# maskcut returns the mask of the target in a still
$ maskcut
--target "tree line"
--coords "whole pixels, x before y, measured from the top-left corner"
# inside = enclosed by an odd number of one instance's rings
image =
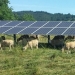
[[[56,13],[54,14],[42,11],[35,11],[37,12],[29,11],[19,11],[17,12],[12,12],[17,16],[15,17],[19,20],[30,20],[43,21],[74,21],[75,19],[75,15],[71,15],[69,12],[68,14]]]
[[[42,11],[35,11],[37,12],[31,11],[16,11],[18,12],[12,11],[12,8],[7,5],[10,3],[9,0],[0,0],[0,20],[17,20],[24,21],[22,20],[27,21],[74,21],[75,19],[75,15],[69,14],[71,13],[66,14],[60,13],[54,13],[54,14]]]

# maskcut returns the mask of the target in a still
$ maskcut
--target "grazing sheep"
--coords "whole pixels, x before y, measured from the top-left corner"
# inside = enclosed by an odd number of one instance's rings
[[[55,48],[62,48],[64,44],[64,40],[63,39],[60,39],[56,40],[51,40],[50,42],[51,46],[53,46]]]
[[[67,36],[65,39],[65,41],[69,40],[73,40],[74,38],[74,36]]]
[[[54,48],[62,48],[64,44],[64,40],[65,36],[61,35],[59,35],[55,36],[52,40],[49,41],[51,47],[52,46]]]
[[[5,36],[1,36],[1,39],[4,40],[6,39]]]
[[[36,47],[37,50],[38,48],[38,40],[37,39],[33,39],[35,40],[28,41],[26,46],[23,47],[23,50],[26,50],[29,46],[32,50],[34,46],[35,47]]]
[[[0,45],[1,51],[3,47],[9,47],[10,51],[12,49],[10,48],[14,46],[14,41],[12,40],[2,40],[1,44]]]
[[[61,35],[59,35],[55,36],[52,40],[54,40],[63,39],[64,41],[65,36]]]
[[[70,48],[74,49],[75,47],[75,41],[70,41],[72,42],[67,42],[62,49],[62,52],[64,52],[64,49],[68,49],[68,52],[66,53],[71,52],[69,50]]]
[[[29,35],[24,35],[20,36],[17,40],[17,44],[18,43],[24,39],[27,39],[25,40],[29,39]]]

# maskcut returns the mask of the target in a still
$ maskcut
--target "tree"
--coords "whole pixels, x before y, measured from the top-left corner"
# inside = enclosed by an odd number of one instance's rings
[[[9,5],[9,1],[7,0],[0,0],[0,20],[14,20],[15,18],[13,13],[12,12],[12,8],[9,8],[8,3]]]
[[[22,16],[22,20],[29,21],[35,21],[34,17],[30,14],[25,14]]]

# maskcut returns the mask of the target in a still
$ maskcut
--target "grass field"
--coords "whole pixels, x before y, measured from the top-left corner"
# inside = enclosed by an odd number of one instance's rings
[[[16,48],[11,51],[7,50],[9,49],[1,51],[0,52],[0,75],[74,75],[75,73],[75,53],[71,54],[61,53],[61,50],[56,50],[48,48],[41,48],[37,50],[35,49],[31,50],[29,49],[25,51],[22,51],[19,46],[18,48]]]
[[[47,48],[44,43],[44,46],[40,45],[38,50],[34,48],[33,50],[29,49],[28,49],[25,51],[24,52],[21,48],[21,46],[17,46],[11,51],[7,50],[9,49],[7,47],[6,50],[2,50],[2,52],[0,49],[0,75],[75,75],[75,52],[70,54],[62,53],[60,49],[59,50],[55,49]],[[48,40],[45,38],[44,38],[39,41],[43,41],[43,43],[47,42]],[[7,38],[11,38],[9,37],[6,35]]]

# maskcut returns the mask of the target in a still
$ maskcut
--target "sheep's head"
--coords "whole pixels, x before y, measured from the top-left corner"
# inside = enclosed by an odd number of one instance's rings
[[[26,50],[28,47],[28,43],[27,45],[23,47],[23,50]]]
[[[61,49],[63,54],[64,51],[64,47]]]
[[[26,47],[23,47],[23,50],[26,50]]]

